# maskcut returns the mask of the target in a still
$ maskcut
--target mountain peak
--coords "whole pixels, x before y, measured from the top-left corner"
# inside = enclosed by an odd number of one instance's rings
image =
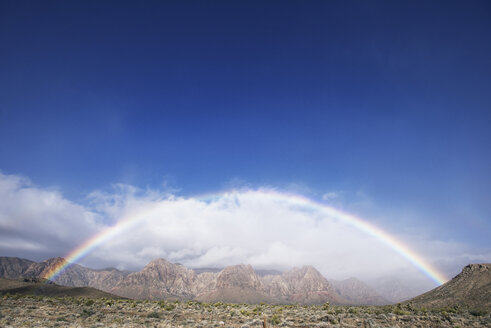
[[[482,264],[470,264],[464,267],[461,273],[462,274],[474,273],[479,272],[485,272],[490,270],[491,268],[491,263],[484,263]]]
[[[158,266],[174,265],[174,264],[165,259],[161,258],[158,258],[151,260],[145,267],[151,266],[149,267]]]
[[[262,283],[254,270],[250,264],[238,264],[240,265],[227,266],[218,274],[217,279],[217,287],[220,288],[228,287],[251,288],[255,289],[262,288]]]

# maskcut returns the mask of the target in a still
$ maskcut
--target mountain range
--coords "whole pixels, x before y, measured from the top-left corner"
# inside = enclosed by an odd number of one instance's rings
[[[343,305],[381,305],[390,303],[373,289],[356,278],[330,282],[312,266],[304,266],[281,273],[275,270],[256,272],[251,265],[240,264],[219,269],[191,269],[179,264],[175,264],[163,259],[154,259],[140,271],[136,272],[121,271],[114,268],[95,270],[76,264],[72,264],[54,280],[57,284],[73,287],[91,287],[120,296],[135,299],[149,299],[194,300],[206,302],[258,303],[262,302],[278,304],[321,304],[326,302]],[[58,265],[66,261],[62,258],[53,258],[40,262],[11,257],[0,257],[0,278],[16,279],[21,277],[34,278],[44,278]]]

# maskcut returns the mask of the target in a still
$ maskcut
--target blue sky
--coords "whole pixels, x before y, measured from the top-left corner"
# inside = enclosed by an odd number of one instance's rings
[[[184,197],[222,190],[238,184],[256,188],[264,186],[297,192],[320,201],[326,193],[333,193],[335,205],[381,222],[391,231],[425,227],[430,237],[488,250],[491,230],[491,29],[491,4],[486,1],[403,2],[321,1],[0,1],[0,170],[6,175],[25,175],[39,187],[58,190],[69,200],[85,204],[87,195],[96,190],[108,190],[114,182],[160,189],[165,182]]]

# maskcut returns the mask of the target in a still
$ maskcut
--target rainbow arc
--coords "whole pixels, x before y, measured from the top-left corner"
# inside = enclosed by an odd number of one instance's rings
[[[328,218],[337,219],[373,237],[404,258],[425,275],[439,285],[443,284],[448,278],[427,262],[425,258],[414,251],[410,247],[380,228],[360,218],[327,205],[312,200],[305,197],[293,194],[282,193],[270,190],[259,190],[239,191],[233,190],[218,194],[210,194],[198,197],[193,197],[194,200],[205,202],[212,202],[224,197],[229,197],[238,196],[244,193],[254,193],[254,195],[290,206],[302,208],[317,212]],[[135,225],[154,213],[156,205],[139,212],[128,215],[113,226],[107,228],[96,234],[74,249],[65,256],[65,261],[61,261],[45,274],[45,278],[53,280],[71,265],[71,263],[75,263],[99,246]]]

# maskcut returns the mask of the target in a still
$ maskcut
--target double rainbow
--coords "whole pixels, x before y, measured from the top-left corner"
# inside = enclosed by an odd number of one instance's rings
[[[261,190],[239,191],[234,190],[218,194],[212,194],[194,198],[194,200],[205,202],[212,202],[226,196],[233,196],[242,193],[254,193],[255,196],[259,196],[289,206],[302,208],[317,212],[331,218],[339,220],[373,237],[393,250],[404,258],[420,271],[436,283],[440,285],[447,281],[447,277],[427,262],[424,258],[402,242],[376,226],[361,219],[355,216],[341,211],[332,207],[295,194],[282,193],[272,190]],[[103,230],[86,241],[74,249],[65,256],[65,261],[61,261],[45,274],[45,278],[53,280],[68,268],[71,264],[76,262],[88,254],[93,250],[124,231],[141,222],[147,217],[154,214],[155,207],[148,207],[143,210],[130,214],[123,218],[116,224]]]

